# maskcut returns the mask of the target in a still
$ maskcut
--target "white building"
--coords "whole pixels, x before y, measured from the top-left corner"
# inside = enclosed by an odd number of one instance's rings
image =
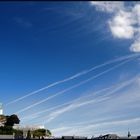
[[[2,103],[0,103],[0,115],[3,115],[3,112]]]
[[[28,125],[22,126],[18,124],[17,124],[12,127],[15,129],[24,131],[23,132],[23,137],[26,138],[27,136],[28,130],[33,131],[39,129],[46,128],[42,125]]]
[[[22,126],[18,124],[15,124],[14,127],[14,129],[21,130],[31,130],[32,131],[33,130],[45,128],[43,125],[28,125]]]

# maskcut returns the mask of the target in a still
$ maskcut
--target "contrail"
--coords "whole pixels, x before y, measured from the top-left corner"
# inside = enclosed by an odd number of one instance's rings
[[[116,127],[126,125],[130,124],[128,125],[133,126],[131,125],[135,123],[139,124],[140,122],[140,117],[134,117],[136,118],[120,119],[118,118],[117,120],[115,119],[116,120],[112,119],[114,120],[110,119],[105,119],[102,121],[101,119],[101,122],[88,121],[84,123],[78,124],[80,123],[75,123],[72,125],[64,126],[56,128],[51,130],[53,133],[54,135],[54,132],[56,136],[56,133],[62,134],[64,131],[66,135],[71,135],[77,131],[75,130],[80,130],[78,131],[78,135],[80,133],[82,136],[83,134],[83,132],[88,132],[89,130],[93,130],[93,128],[97,129],[101,129],[101,125],[102,127],[102,131],[103,129],[103,127],[110,125],[113,126],[115,125]],[[92,133],[91,134],[92,136]]]
[[[32,116],[35,116],[43,113],[49,111],[62,107],[68,105],[72,103],[74,101],[70,101],[70,102],[63,103],[63,104],[52,107],[48,109],[43,110],[39,112],[32,114]],[[21,120],[27,119],[31,117],[31,115],[21,118]]]
[[[102,97],[99,98],[90,100],[80,103],[76,104],[72,104],[66,107],[51,113],[51,114],[48,115],[50,116],[44,117],[45,121],[46,119],[48,120],[43,123],[46,124],[46,123],[51,121],[58,117],[60,115],[68,111],[73,110],[82,106],[84,106],[90,104],[101,102],[105,101],[105,100],[109,99],[109,97],[105,97],[101,98]]]
[[[33,113],[32,116],[35,116],[46,112],[51,111],[55,109],[60,108],[64,106],[68,105],[72,103],[76,103],[75,102],[80,100],[85,97],[92,96],[93,96],[93,94],[89,94],[91,95],[88,95],[80,97],[79,98],[66,103],[64,103],[60,105],[55,106],[48,109],[46,109],[36,113]],[[94,95],[99,94],[97,93],[101,93],[105,91],[109,90],[119,85],[117,84],[118,85],[113,85],[113,86],[102,89],[95,92],[94,91]],[[29,116],[27,116],[20,119],[22,120],[26,119],[31,118],[31,116],[30,114]]]
[[[113,88],[113,90],[106,94],[102,96],[96,97],[94,99],[90,100],[85,100],[86,97],[89,97],[89,95],[81,97],[79,99],[80,102],[74,102],[71,104],[61,109],[59,109],[54,112],[54,111],[49,114],[49,116],[46,117],[46,116],[40,119],[45,119],[45,120],[47,119],[47,121],[47,122],[52,120],[59,116],[59,115],[68,111],[73,110],[82,106],[84,106],[88,104],[94,103],[96,101],[103,101],[110,98],[112,94],[113,94],[120,90],[129,85],[137,79],[137,76],[135,76],[135,77],[129,80],[116,85],[114,85],[115,89]],[[86,101],[82,101],[82,97],[83,99]],[[111,90],[111,87],[114,87],[112,85],[110,88]],[[90,95],[91,97],[93,94]],[[48,117],[49,117],[48,120],[47,118]],[[39,116],[35,117],[36,118]],[[107,88],[106,89],[107,91]]]
[[[133,59],[128,59],[130,60],[127,60],[119,64],[114,66],[114,67],[108,69],[103,72],[100,73],[90,78],[79,83],[75,85],[70,87],[71,88],[67,88],[55,94],[44,99],[29,106],[20,110],[21,111],[16,112],[16,114],[18,114],[25,111],[30,109],[31,108],[36,106],[49,100],[53,98],[66,92],[80,86],[94,79],[99,77],[104,74],[112,70],[117,68],[126,63],[132,60]]]
[[[53,83],[49,85],[34,91],[29,93],[30,94],[27,94],[12,101],[6,104],[5,106],[12,104],[24,99],[25,98],[29,97],[30,96],[38,93],[42,91],[50,88],[62,83],[72,80],[88,73],[98,68],[100,68],[107,65],[117,62],[128,59],[129,58],[131,58],[139,56],[140,54],[133,54],[129,55],[123,56],[122,57],[114,59],[115,60],[111,60],[101,64],[93,67],[87,70],[85,70],[74,75],[63,80],[58,81]]]
[[[33,113],[32,116],[36,116],[33,118],[37,118],[38,117],[37,115],[50,111],[54,110],[55,109],[60,108],[64,106],[68,105],[72,103],[73,104],[77,102],[77,101],[81,101],[80,100],[85,98],[88,97],[92,96],[93,97],[99,94],[100,93],[113,89],[114,89],[114,90],[102,96],[102,97],[110,95],[115,92],[116,92],[124,87],[129,85],[130,84],[135,80],[136,80],[136,79],[138,75],[135,76],[135,77],[129,80],[127,80],[121,83],[113,85],[109,87],[104,88],[92,93],[93,94],[91,94],[84,96],[78,98],[69,102],[65,103],[64,103],[60,105],[55,106],[48,109],[46,109],[36,113]],[[28,119],[28,120],[31,119],[31,115],[21,118],[21,120]]]

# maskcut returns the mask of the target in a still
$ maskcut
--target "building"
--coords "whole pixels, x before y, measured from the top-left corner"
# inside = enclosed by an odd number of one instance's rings
[[[119,139],[120,137],[115,134],[105,134],[107,135],[102,135],[98,137],[92,139]]]
[[[17,124],[12,127],[17,130],[22,130],[23,132],[23,137],[26,138],[27,136],[28,131],[30,130],[31,132],[38,129],[42,129],[46,128],[42,125],[31,125],[21,126],[18,124]],[[33,137],[32,134],[31,137]]]
[[[87,137],[83,136],[62,136],[62,139],[87,139]]]
[[[3,115],[3,110],[2,103],[0,103],[0,115]]]

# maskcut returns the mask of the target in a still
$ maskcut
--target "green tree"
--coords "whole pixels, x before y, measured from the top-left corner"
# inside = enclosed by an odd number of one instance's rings
[[[15,124],[19,124],[20,121],[17,115],[14,114],[10,116],[0,115],[0,134],[5,135],[7,134],[12,135],[15,131],[13,128],[14,123]]]
[[[10,126],[1,126],[0,129],[0,134],[3,135],[12,135],[13,133],[13,128]]]
[[[34,130],[33,133],[34,137],[38,137],[39,139],[44,136],[46,136],[46,129],[36,129],[38,130]]]
[[[30,130],[28,130],[27,135],[27,139],[31,139],[31,134]]]
[[[15,138],[16,139],[20,139],[21,138],[22,140],[23,136],[23,130],[19,130],[15,129],[13,130]]]
[[[10,116],[6,116],[6,121],[4,125],[7,126],[14,126],[14,124],[19,124],[20,121],[17,115],[14,114]]]
[[[50,137],[52,135],[51,131],[47,129],[46,132],[46,136]]]

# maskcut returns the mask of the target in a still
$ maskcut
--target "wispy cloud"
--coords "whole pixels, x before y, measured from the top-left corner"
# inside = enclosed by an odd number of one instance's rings
[[[90,100],[79,103],[75,103],[63,108],[53,112],[47,117],[46,117],[47,119],[48,120],[43,123],[45,124],[51,121],[56,118],[60,115],[68,111],[70,111],[80,107],[94,103],[102,102],[110,98],[108,97],[103,97],[101,98],[97,98]]]
[[[75,134],[82,135],[97,135],[106,133],[117,132],[117,134],[123,134],[124,136],[124,131],[121,131],[121,129],[125,130],[123,129],[133,128],[133,134],[134,132],[137,136],[138,132],[134,130],[135,126],[137,128],[140,121],[140,117],[139,119],[138,115],[134,116],[130,116],[127,114],[123,117],[119,114],[119,116],[116,116],[116,114],[113,114],[113,111],[118,112],[117,110],[118,108],[120,114],[120,112],[124,112],[124,108],[126,112],[126,110],[129,110],[128,113],[132,110],[131,114],[133,111],[133,107],[130,111],[131,108],[129,107],[134,105],[139,98],[140,97],[138,91],[135,87],[139,79],[139,75],[138,75],[133,78],[129,80],[129,84],[125,85],[125,84],[127,81],[121,84],[124,84],[124,87],[122,87],[123,89],[126,85],[127,86],[129,87],[121,93],[123,94],[116,96],[116,94],[115,93],[115,98],[110,96],[110,99],[105,101],[105,105],[104,103],[101,103],[101,109],[94,111],[95,114],[98,113],[98,119],[100,119],[98,122],[93,116],[93,120],[88,120],[83,123],[77,123],[64,125],[61,126],[59,130],[58,128],[52,129],[52,131],[53,133],[58,136],[63,135],[71,135]],[[138,90],[140,87],[138,84],[137,86]],[[111,115],[111,119],[107,117]],[[106,117],[104,114],[107,114]],[[102,111],[103,114],[101,114]],[[127,94],[124,93],[126,92]],[[123,113],[124,114],[127,112]],[[110,105],[111,103],[111,107]]]
[[[139,56],[138,54],[131,54],[129,55],[124,56],[111,60],[106,62],[99,65],[95,66],[91,68],[80,72],[72,76],[67,78],[53,83],[49,85],[34,91],[27,94],[12,101],[8,102],[5,106],[15,103],[24,99],[30,96],[34,95],[38,93],[40,93],[40,92],[55,86],[66,82],[77,78],[83,75],[88,74],[88,73],[93,71],[94,70],[110,64],[112,64],[116,62],[122,61],[127,59]]]
[[[100,96],[99,96],[96,94],[100,92],[98,91],[96,92],[86,96],[81,97],[76,101],[75,101],[69,105],[61,109],[59,109],[55,111],[54,111],[47,116],[47,121],[45,122],[49,122],[56,118],[60,115],[68,111],[70,111],[86,105],[100,102],[105,101],[106,101],[106,100],[111,98],[113,94],[122,89],[125,87],[126,87],[134,82],[139,77],[137,76],[133,78],[129,80],[128,80],[116,85],[112,88],[112,87],[111,85],[112,90],[110,91],[107,90],[110,88],[106,88],[106,90],[107,92],[104,92],[105,91],[105,89],[103,90],[104,89],[100,90],[105,93]],[[93,97],[95,98],[91,100],[91,97]],[[90,99],[87,99],[87,97],[90,97]]]
[[[24,120],[28,120],[32,118],[36,118],[39,117],[40,114],[50,111],[54,110],[58,108],[64,107],[64,106],[68,105],[74,101],[69,101],[71,102],[67,102],[63,104],[62,104],[49,108],[46,109],[32,114],[33,115],[26,116],[20,119],[23,121]],[[32,117],[31,118],[31,116],[32,116]]]
[[[52,108],[48,108],[46,109],[32,114],[33,117],[34,115],[34,118],[41,117],[39,115],[43,113],[45,113],[59,108],[64,107],[72,103],[73,103],[83,100],[81,99],[86,99],[88,96],[88,98],[91,97],[96,96],[96,95],[109,90],[114,88],[119,85],[117,84],[118,85],[114,85],[110,87],[105,88],[97,91],[91,94],[84,96],[82,96],[76,99],[69,102],[66,102],[66,103],[51,107]],[[20,119],[22,120],[25,121],[23,120],[28,120],[32,118],[31,115],[27,116],[26,116]]]
[[[14,19],[16,22],[17,23],[22,26],[28,28],[32,27],[32,23],[29,21],[23,18],[19,17],[15,17]]]
[[[96,10],[103,11],[101,12],[106,12],[107,14],[111,14],[111,18],[107,20],[110,30],[113,36],[117,38],[124,39],[129,39],[133,40],[133,42],[130,47],[130,51],[135,52],[140,52],[140,3],[138,3],[132,4],[128,6],[125,2],[91,2],[91,5],[96,7]]]
[[[117,68],[123,65],[128,62],[133,60],[134,59],[129,59],[127,60],[122,62],[104,71],[96,75],[92,76],[92,77],[77,84],[63,90],[53,95],[46,98],[31,105],[20,110],[15,113],[16,114],[18,114],[30,109],[40,104],[45,102],[58,96],[64,93],[80,86],[86,83],[99,77]]]
[[[84,100],[95,97],[96,99],[96,96],[100,96],[100,94],[102,94],[101,97],[104,97],[109,96],[118,91],[124,87],[128,86],[130,84],[136,80],[137,78],[137,76],[129,80],[127,80],[118,84],[112,85],[109,87],[104,88],[89,94],[85,96],[78,97],[78,98],[69,102],[55,106],[46,109],[32,114],[33,115],[26,116],[20,119],[25,122],[25,120],[27,121],[33,118],[35,119],[36,118],[40,117],[40,114],[54,110],[60,108],[68,106],[66,105],[76,104],[80,102],[80,106],[82,101],[83,103],[82,105],[86,105],[87,104],[83,102],[83,99]]]
[[[118,11],[119,10],[124,8],[124,2],[111,2],[107,1],[109,2],[105,1],[100,2],[96,1],[92,1],[91,3],[90,1],[91,5],[96,6],[96,10],[99,10],[105,12],[112,13],[113,11],[113,13]]]
[[[79,135],[87,135],[85,134],[90,135],[88,134],[92,135],[94,130],[94,135],[96,131],[96,130],[107,127],[118,126],[125,126],[139,123],[140,122],[140,118],[138,117],[136,118],[122,119],[120,120],[106,121],[99,123],[92,123],[87,121],[87,123],[86,124],[82,124],[80,125],[75,123],[75,125],[71,126],[65,126],[53,129],[52,130],[53,134],[57,135],[55,136],[66,135],[71,135],[75,134],[75,132]],[[103,134],[103,131],[102,132]]]

